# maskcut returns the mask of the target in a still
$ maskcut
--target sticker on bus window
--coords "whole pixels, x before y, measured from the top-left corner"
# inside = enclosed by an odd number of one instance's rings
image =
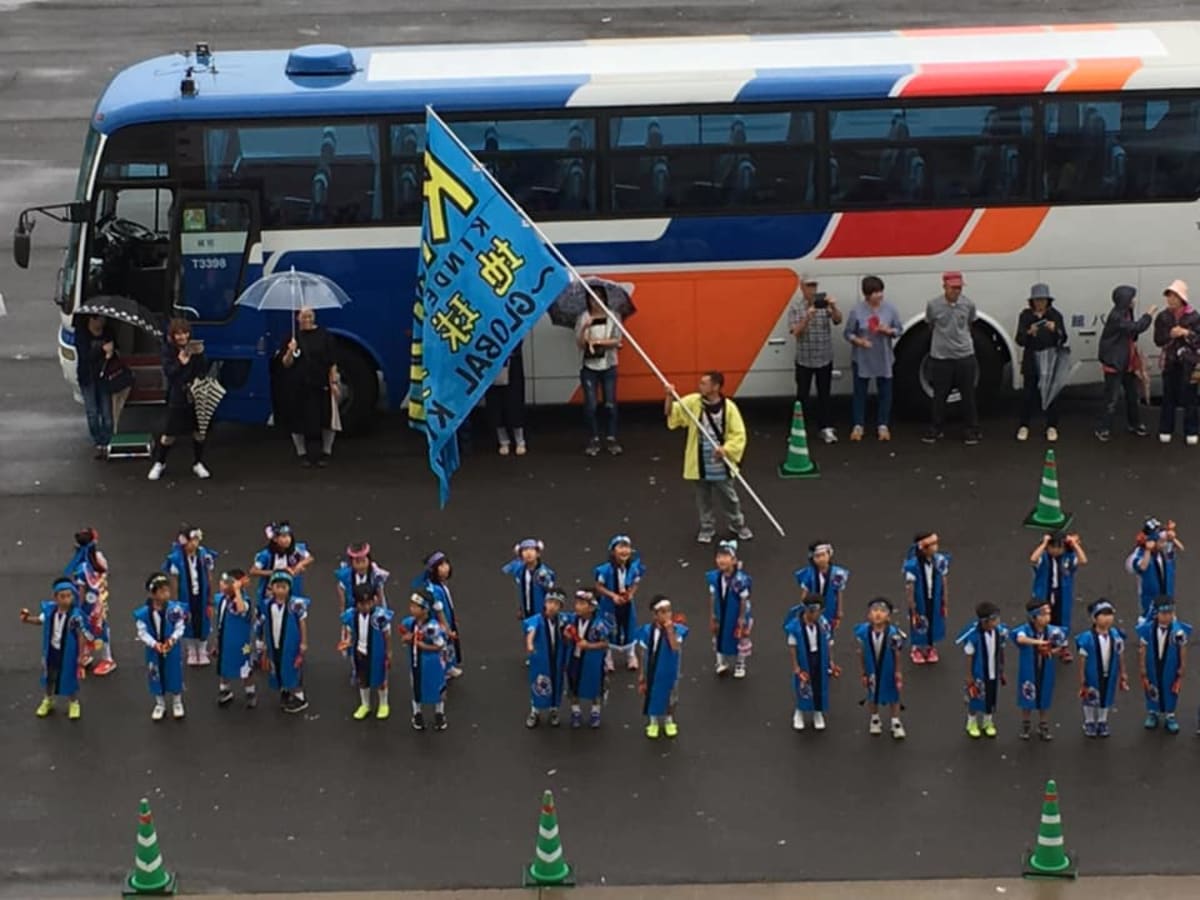
[[[1085,316],[1081,314],[1072,314],[1071,326],[1074,328],[1081,328],[1085,326]]]
[[[196,208],[185,208],[183,212],[183,230],[186,232],[202,232],[207,230],[206,215],[206,210],[202,207]]]

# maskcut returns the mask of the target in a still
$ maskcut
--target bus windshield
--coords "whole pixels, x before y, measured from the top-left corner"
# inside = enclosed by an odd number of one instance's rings
[[[80,242],[84,233],[84,223],[71,223],[59,283],[59,288],[56,303],[64,313],[72,313],[80,260]],[[100,143],[100,133],[89,127],[86,133],[79,173],[73,200],[77,202],[86,202],[89,183],[95,162],[96,153]]]

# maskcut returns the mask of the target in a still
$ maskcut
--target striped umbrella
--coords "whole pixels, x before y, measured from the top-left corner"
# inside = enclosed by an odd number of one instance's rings
[[[204,440],[216,410],[227,391],[214,376],[206,376],[194,380],[189,387],[190,393],[194,407],[196,420],[196,431],[200,440]]]

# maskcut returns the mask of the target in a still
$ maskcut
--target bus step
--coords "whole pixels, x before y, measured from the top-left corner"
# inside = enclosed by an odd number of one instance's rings
[[[146,459],[150,457],[154,438],[148,433],[125,433],[114,435],[108,447],[108,459]]]

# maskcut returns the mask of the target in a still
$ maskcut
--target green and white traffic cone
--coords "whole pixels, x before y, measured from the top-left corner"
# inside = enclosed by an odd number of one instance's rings
[[[1031,878],[1050,878],[1073,879],[1077,877],[1078,871],[1076,862],[1066,853],[1056,785],[1055,780],[1049,780],[1046,785],[1036,847],[1024,857],[1023,876]]]
[[[560,839],[556,812],[552,794],[548,789],[544,794],[539,823],[538,834],[533,861],[525,868],[523,882],[525,887],[554,886],[574,886],[573,871],[565,859]]]
[[[819,478],[819,468],[809,455],[807,436],[802,403],[795,401],[785,460],[778,468],[778,473],[781,478],[788,479]]]
[[[1074,517],[1063,510],[1060,497],[1055,450],[1047,449],[1045,456],[1037,503],[1034,509],[1024,521],[1025,527],[1036,530],[1060,530],[1068,527]]]
[[[176,877],[166,870],[158,847],[158,843],[148,800],[144,798],[140,802],[135,865],[126,879],[122,896],[172,896],[176,890]]]

